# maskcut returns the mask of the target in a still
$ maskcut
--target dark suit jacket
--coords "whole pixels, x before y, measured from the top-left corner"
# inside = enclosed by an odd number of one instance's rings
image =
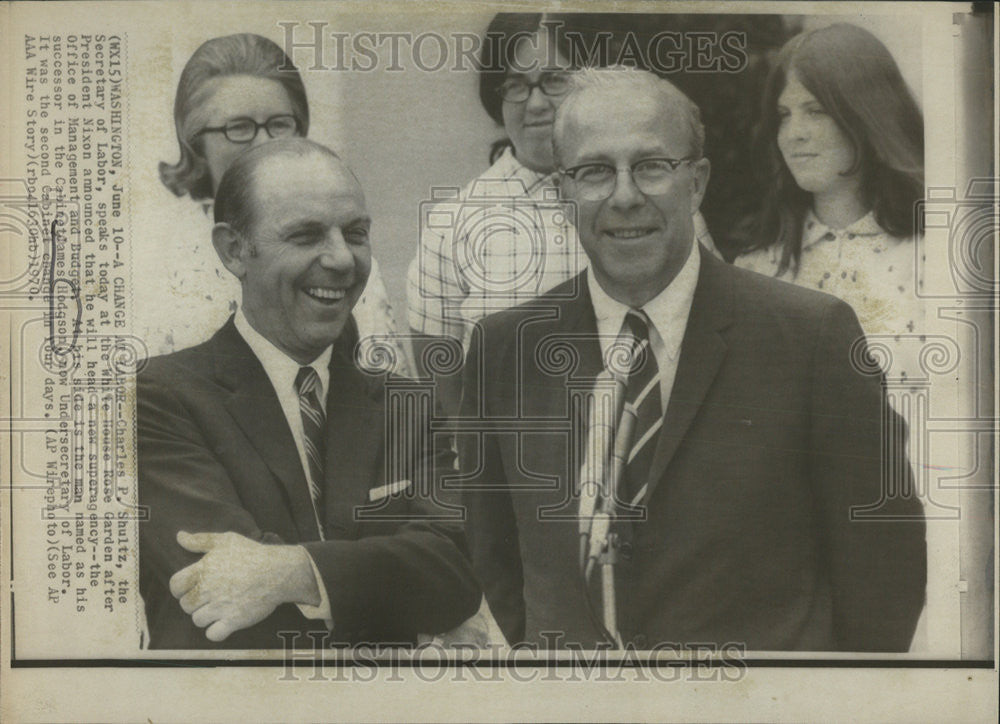
[[[434,467],[446,468],[452,457],[447,445],[433,448],[426,417],[416,419],[408,456],[386,455],[384,380],[364,375],[351,360],[356,334],[352,324],[334,347],[327,407],[325,541],[320,541],[308,488],[293,438],[266,372],[230,320],[211,340],[198,346],[151,360],[138,379],[138,466],[140,503],[149,508],[149,519],[140,528],[140,588],[145,601],[152,648],[215,648],[169,593],[169,577],[200,558],[178,546],[176,532],[235,532],[264,543],[303,543],[324,579],[335,623],[330,642],[409,642],[418,632],[435,633],[452,628],[477,611],[481,595],[463,551],[461,528],[453,521],[405,520],[406,516],[448,513],[424,493]],[[228,637],[222,648],[283,648],[277,631],[326,631],[322,621],[306,619],[293,604],[284,604],[261,623]],[[369,489],[410,478],[414,487],[392,497],[379,513],[396,520],[359,520],[358,511],[369,503]],[[314,641],[301,635],[297,646],[312,647]]]
[[[901,446],[882,448],[881,424],[901,424],[893,412],[884,413],[880,375],[860,375],[849,361],[849,348],[862,333],[852,309],[837,299],[725,265],[702,252],[701,269],[670,400],[652,464],[646,522],[616,525],[623,542],[616,577],[620,632],[638,648],[696,643],[741,644],[752,650],[906,651],[924,601],[926,558],[921,502],[912,495],[912,475]],[[569,387],[590,381],[602,367],[594,314],[582,274],[532,303],[487,318],[472,340],[465,373],[463,416],[492,419],[493,432],[462,435],[459,449],[468,514],[467,535],[473,562],[490,605],[508,639],[561,647],[571,641],[593,646],[600,637],[587,612],[578,563],[578,523],[551,518],[578,509],[570,489],[580,467],[563,424],[576,414],[568,407]],[[881,465],[902,471],[904,494],[882,498]],[[851,520],[852,506],[875,505],[876,519]],[[560,358],[550,343],[560,339],[571,344],[574,354]],[[552,369],[576,355],[568,372]]]

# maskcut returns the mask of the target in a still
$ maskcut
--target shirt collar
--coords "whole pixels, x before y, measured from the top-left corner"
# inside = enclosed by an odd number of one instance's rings
[[[235,315],[235,326],[263,367],[268,377],[279,394],[290,389],[294,391],[294,383],[299,370],[303,365],[293,359],[253,328],[240,306]],[[322,387],[321,400],[325,402],[330,375],[329,368],[332,352],[331,344],[314,360],[309,364],[318,374]]]
[[[864,216],[842,229],[835,229],[822,223],[815,214],[813,210],[809,208],[803,226],[803,249],[823,241],[830,241],[838,239],[851,241],[858,237],[868,237],[881,235],[883,231],[875,220],[874,211],[871,211]]]
[[[482,176],[485,178],[522,181],[530,195],[537,187],[550,186],[554,183],[554,173],[546,174],[535,171],[524,165],[515,157],[513,147],[508,146],[487,173]]]
[[[682,342],[700,270],[700,254],[697,243],[692,243],[688,257],[676,276],[667,287],[642,307],[664,343],[664,349],[670,360],[676,360]],[[591,271],[587,273],[587,283],[599,329],[613,330],[617,334],[630,307],[612,298],[598,283]],[[606,346],[602,334],[602,353]]]

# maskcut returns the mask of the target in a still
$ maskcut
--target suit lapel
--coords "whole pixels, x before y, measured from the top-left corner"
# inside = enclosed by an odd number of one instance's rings
[[[294,439],[272,385],[262,366],[237,330],[232,317],[214,338],[218,348],[215,353],[217,380],[232,392],[226,404],[226,409],[246,435],[267,466],[284,487],[300,540],[316,540],[319,536],[310,495]]]
[[[732,288],[720,278],[724,270],[723,263],[716,260],[711,254],[702,252],[699,277],[683,341],[672,391],[651,465],[646,501],[663,478],[664,474],[680,443],[698,412],[726,355],[727,346],[720,332],[732,321]]]
[[[326,456],[324,471],[326,479],[326,518],[336,528],[349,531],[354,523],[354,507],[368,503],[367,496],[373,482],[370,478],[373,470],[384,469],[375,463],[384,439],[385,407],[381,400],[382,379],[364,375],[353,362],[353,351],[356,334],[347,334],[343,340],[338,340],[330,364],[330,387],[327,399]],[[386,461],[386,475],[391,471],[390,461]],[[398,482],[394,480],[379,480],[378,484]]]
[[[559,329],[565,329],[564,336],[570,341],[578,356],[576,366],[568,377],[568,382],[580,381],[590,387],[593,381],[604,368],[598,336],[598,331],[586,277],[589,272],[585,271],[573,280],[579,293],[559,308],[559,318],[555,323]],[[548,386],[539,386],[545,389],[551,389],[562,398],[552,401],[552,409],[558,409],[566,404],[565,397],[568,391],[563,388],[556,390]],[[587,430],[586,410],[584,406],[577,409],[575,423],[579,431]]]
[[[583,342],[579,347],[579,362],[572,377],[578,379],[590,379],[595,377],[604,369],[595,315],[585,275],[589,273],[585,270],[579,277],[579,293],[567,306],[565,311],[566,325],[572,334],[578,336]]]
[[[540,311],[549,312],[545,321],[518,326],[518,330],[525,330],[523,341],[518,342],[527,348],[515,350],[513,360],[520,360],[522,371],[517,388],[521,414],[533,418],[551,419],[558,427],[569,425],[567,436],[558,431],[530,436],[531,442],[520,448],[517,466],[529,477],[534,473],[551,476],[566,486],[554,502],[552,490],[542,483],[536,515],[542,520],[575,519],[578,513],[577,497],[573,491],[582,457],[588,429],[586,404],[572,406],[570,401],[573,391],[592,390],[594,380],[603,368],[598,332],[585,272],[549,292],[555,297],[543,297],[534,303]],[[575,527],[556,526],[564,545],[575,546],[578,534]],[[562,368],[566,367],[561,375],[553,372],[551,367]],[[501,358],[500,365],[509,364]]]

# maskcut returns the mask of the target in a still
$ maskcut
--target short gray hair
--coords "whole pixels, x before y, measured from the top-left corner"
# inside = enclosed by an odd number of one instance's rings
[[[584,68],[572,74],[572,88],[557,110],[554,123],[552,140],[555,160],[561,163],[559,141],[579,96],[588,91],[598,89],[624,89],[656,99],[666,108],[679,110],[689,127],[692,147],[689,154],[697,159],[703,156],[705,133],[699,108],[681,91],[674,84],[648,71],[619,65],[600,68]]]

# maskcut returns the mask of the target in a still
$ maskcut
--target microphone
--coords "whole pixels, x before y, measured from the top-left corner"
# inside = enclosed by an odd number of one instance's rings
[[[605,369],[595,378],[595,385],[588,396],[587,415],[587,435],[579,477],[579,490],[580,500],[578,518],[580,541],[580,566],[582,571],[587,559],[588,543],[592,536],[591,531],[599,501],[607,497],[608,458],[612,435],[624,401],[624,384]]]
[[[610,525],[615,516],[615,509],[618,488],[622,479],[629,452],[629,448],[636,421],[636,414],[632,405],[624,403],[615,437],[607,492],[602,499],[599,511],[594,515],[590,532],[589,553],[585,565],[585,578],[589,579],[597,559],[606,550]]]

